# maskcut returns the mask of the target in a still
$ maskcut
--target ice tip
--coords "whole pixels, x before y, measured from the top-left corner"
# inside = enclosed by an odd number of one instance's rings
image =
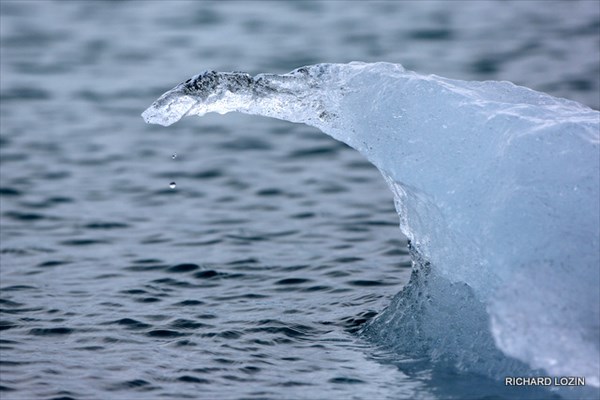
[[[153,104],[145,110],[141,115],[144,121],[148,124],[156,124],[164,126],[169,126],[176,122],[179,119],[173,119],[171,120],[167,119],[156,109],[155,104]]]
[[[178,121],[189,113],[198,103],[198,101],[192,97],[188,95],[182,89],[180,84],[178,86],[165,93],[148,107],[141,115],[146,123],[157,124],[164,126],[168,126]]]

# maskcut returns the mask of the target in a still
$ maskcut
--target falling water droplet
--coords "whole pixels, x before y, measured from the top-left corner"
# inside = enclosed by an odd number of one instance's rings
[[[169,186],[171,189],[175,189],[176,187],[176,182],[171,182],[169,185]],[[177,153],[173,153],[172,155],[172,159],[175,160],[177,157]]]

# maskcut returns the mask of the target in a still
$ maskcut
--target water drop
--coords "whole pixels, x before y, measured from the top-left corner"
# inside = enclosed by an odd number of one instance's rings
[[[176,184],[175,182],[171,182],[169,185],[169,186],[171,189],[175,189],[176,188]]]

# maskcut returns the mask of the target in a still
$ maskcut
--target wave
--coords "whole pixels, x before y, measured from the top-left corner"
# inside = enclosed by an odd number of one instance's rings
[[[364,330],[362,334],[401,353],[453,365],[456,369],[481,373],[499,379],[506,376],[546,373],[556,376],[584,376],[587,386],[600,387],[600,301],[598,288],[600,259],[600,113],[575,102],[557,98],[506,82],[470,82],[416,74],[394,63],[321,64],[303,67],[284,75],[204,72],[166,92],[142,114],[146,122],[169,125],[188,115],[237,111],[312,125],[359,151],[379,169],[393,193],[402,231],[409,239],[413,256],[413,273],[410,282]]]

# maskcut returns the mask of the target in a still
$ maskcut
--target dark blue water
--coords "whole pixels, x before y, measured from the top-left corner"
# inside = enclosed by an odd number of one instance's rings
[[[170,129],[144,124],[139,115],[159,94],[204,69],[285,72],[307,63],[386,60],[422,72],[457,78],[508,80],[599,108],[600,56],[600,7],[597,1],[559,2],[493,1],[471,2],[305,2],[0,1],[0,398],[5,399],[101,398],[132,399],[170,398],[289,399],[505,398],[551,396],[547,393],[515,391],[481,377],[461,375],[383,352],[357,334],[361,326],[380,311],[410,278],[410,262],[406,241],[399,232],[392,197],[375,168],[350,149],[310,127],[242,115],[185,120]]]

